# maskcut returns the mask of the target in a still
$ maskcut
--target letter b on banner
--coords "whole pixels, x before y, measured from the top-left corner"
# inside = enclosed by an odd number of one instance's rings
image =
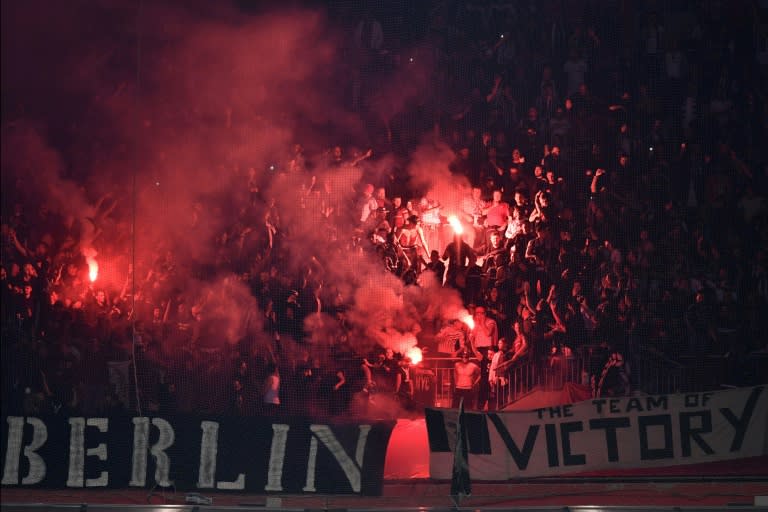
[[[44,480],[46,475],[46,465],[42,457],[35,452],[44,445],[48,437],[47,426],[40,420],[30,416],[26,422],[33,430],[31,443],[23,448],[23,456],[28,460],[29,466],[28,474],[21,481],[21,485],[31,485],[36,484]],[[19,481],[19,468],[24,430],[24,417],[8,416],[7,421],[9,428],[5,461],[2,481],[2,485],[17,485]]]

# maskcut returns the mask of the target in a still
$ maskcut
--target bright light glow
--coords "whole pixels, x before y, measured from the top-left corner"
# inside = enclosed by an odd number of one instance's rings
[[[423,356],[420,347],[415,346],[407,350],[406,357],[410,358],[413,364],[419,364],[422,360]]]
[[[89,279],[91,282],[95,282],[98,276],[98,264],[95,259],[88,261],[89,273]]]
[[[451,226],[453,230],[455,235],[461,235],[463,232],[463,227],[460,221],[456,216],[453,215],[448,217],[448,221]]]
[[[86,260],[88,267],[88,276],[91,283],[95,282],[98,277],[99,266],[96,258],[97,252],[93,248],[83,249],[83,254]]]
[[[460,317],[461,321],[466,324],[469,328],[470,330],[474,329],[475,325],[473,317],[467,312],[467,313]]]

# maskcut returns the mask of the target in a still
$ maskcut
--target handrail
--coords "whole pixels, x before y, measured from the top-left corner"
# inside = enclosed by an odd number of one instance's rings
[[[665,394],[718,389],[727,379],[723,375],[729,371],[726,359],[721,355],[693,355],[683,356],[677,361],[651,347],[641,346],[628,362],[632,390],[650,394]],[[586,384],[585,361],[582,357],[574,357],[535,361],[529,357],[513,361],[506,361],[497,367],[496,375],[501,377],[492,389],[492,396],[488,406],[501,409],[537,389],[549,391],[559,389],[568,382]],[[420,366],[433,371],[435,388],[433,401],[436,406],[451,406],[453,391],[453,367],[458,358],[452,357],[425,357]],[[764,382],[768,363],[768,353],[751,353],[745,371],[752,380]]]
[[[548,391],[560,389],[568,382],[579,383],[582,379],[583,361],[577,357],[561,357],[542,361],[532,361],[528,359],[507,362],[497,370],[497,375],[504,375],[497,382],[495,388],[495,409],[501,409],[514,402],[537,389]]]
[[[499,364],[496,370],[497,374],[503,373],[511,367],[516,364],[520,364],[525,361],[525,358],[520,358],[515,360],[507,360]]]
[[[634,368],[631,377],[634,388],[649,394],[663,394],[687,391],[693,388],[687,378],[687,367],[662,353],[649,347],[641,347],[638,352],[639,357],[635,357],[631,364]]]
[[[568,382],[581,382],[583,365],[581,359],[576,357],[552,359],[543,362],[535,362],[527,358],[503,362],[496,370],[496,374],[500,377],[495,384],[491,386],[492,395],[489,401],[489,407],[496,409],[501,409],[537,389],[550,390],[560,389]],[[453,371],[455,362],[460,359],[451,357],[432,357],[423,359],[419,366],[423,368],[428,368],[434,371],[435,384],[434,389],[434,405],[440,407],[450,407],[452,402],[454,379]]]
[[[641,346],[638,351],[644,353],[644,355],[648,355],[656,358],[660,361],[666,364],[674,367],[678,367],[682,368],[684,366],[679,362],[674,360],[664,353],[659,351],[653,347],[647,346]]]

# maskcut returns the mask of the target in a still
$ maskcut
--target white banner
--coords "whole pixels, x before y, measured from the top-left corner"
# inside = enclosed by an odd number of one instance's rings
[[[465,426],[470,474],[473,480],[505,480],[524,477],[550,476],[587,471],[672,466],[738,459],[768,454],[768,393],[763,386],[723,391],[668,395],[594,399],[574,404],[543,408],[528,412],[465,413]],[[458,410],[427,409],[427,419],[430,447],[430,477],[436,479],[451,479]]]

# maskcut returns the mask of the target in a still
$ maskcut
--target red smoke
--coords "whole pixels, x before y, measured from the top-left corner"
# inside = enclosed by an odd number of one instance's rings
[[[168,284],[200,299],[197,312],[217,327],[221,341],[234,342],[241,336],[260,332],[261,320],[254,320],[255,303],[245,285],[227,273],[221,241],[234,220],[253,213],[245,210],[249,172],[264,198],[271,198],[295,230],[288,242],[295,260],[282,262],[291,270],[305,264],[310,255],[323,265],[322,275],[350,304],[351,341],[362,351],[377,343],[404,353],[414,348],[422,331],[444,318],[456,318],[462,302],[454,292],[437,287],[409,288],[364,256],[346,254],[324,240],[326,227],[314,223],[297,207],[299,184],[296,178],[269,171],[269,164],[286,162],[288,147],[300,141],[311,153],[335,143],[363,148],[370,146],[359,119],[344,107],[349,64],[343,51],[344,35],[321,11],[299,9],[250,15],[217,3],[127,2],[3,2],[3,91],[15,99],[12,121],[3,119],[3,182],[18,180],[31,198],[79,224],[80,249],[96,279],[97,265],[112,267],[107,261],[136,262],[135,274],[141,281],[155,262],[172,252],[175,282]],[[408,168],[411,185],[424,192],[432,189],[447,211],[457,210],[461,180],[452,178],[446,167],[453,155],[448,147],[425,144],[413,157]],[[402,67],[374,100],[374,111],[386,123],[408,103],[423,101],[432,62],[420,56],[415,65]],[[356,167],[327,168],[318,161],[312,172],[342,205],[355,196],[362,172]],[[321,318],[310,319],[310,337],[318,347],[338,335]],[[379,176],[395,163],[392,158],[377,154],[372,173]],[[191,274],[193,268],[212,268],[204,282]],[[128,268],[122,268],[110,284],[121,287]],[[53,131],[67,133],[66,142],[50,137]]]

